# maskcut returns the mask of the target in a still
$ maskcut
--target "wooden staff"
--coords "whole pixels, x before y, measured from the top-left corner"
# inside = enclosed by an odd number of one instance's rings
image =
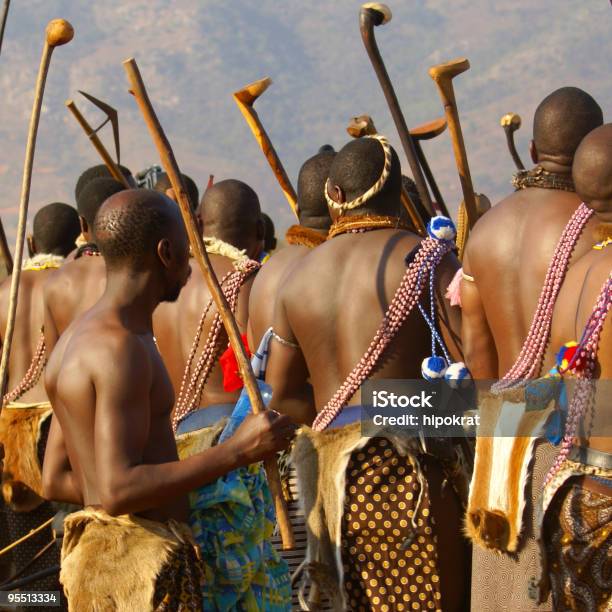
[[[525,167],[517,151],[514,140],[514,132],[520,128],[522,123],[520,115],[513,113],[506,113],[500,120],[500,124],[504,131],[506,136],[507,144],[509,150],[512,158],[518,170],[524,170]]]
[[[360,15],[360,29],[363,42],[382,89],[397,130],[415,182],[422,203],[430,216],[434,216],[436,212],[433,206],[421,167],[418,160],[414,145],[392,84],[377,45],[374,34],[374,26],[378,26],[389,22],[392,17],[390,9],[385,4],[367,3],[361,6]]]
[[[427,220],[422,219],[417,209],[402,183],[400,195],[401,202],[410,218],[415,229],[419,235],[426,236],[426,226]],[[352,118],[347,128],[347,132],[354,138],[360,138],[367,135],[374,135],[378,133],[371,117],[367,115],[362,115],[357,117]]]
[[[209,290],[223,321],[232,348],[236,356],[239,368],[254,414],[258,414],[266,409],[241,338],[237,324],[210,263],[201,234],[198,230],[197,223],[174,154],[153,108],[135,60],[131,58],[123,62],[124,67],[130,81],[131,91],[135,98],[157,149],[163,166],[169,178],[178,202],[189,238],[192,250],[207,283]],[[283,495],[276,459],[272,457],[265,461],[265,465],[271,492],[275,501],[276,513],[283,544],[283,549],[287,550],[296,547]]]
[[[285,196],[294,214],[298,218],[298,212],[297,195],[281,162],[253,106],[256,99],[269,87],[272,82],[271,78],[267,77],[252,83],[237,91],[232,95],[235,101],[251,130],[278,181]]]
[[[36,84],[34,101],[29,128],[24,166],[15,252],[15,262],[11,281],[7,323],[2,350],[2,355],[0,365],[0,398],[5,396],[8,377],[8,364],[12,339],[15,325],[16,311],[25,237],[34,153],[41,108],[46,80],[54,48],[70,42],[74,35],[74,30],[70,23],[62,19],[56,19],[49,22],[46,29],[46,35]]]
[[[442,214],[450,218],[450,215],[436,181],[431,170],[421,145],[421,141],[432,139],[444,132],[447,126],[447,120],[442,117],[410,129],[410,133],[415,147],[416,154],[425,176],[430,187],[436,203],[441,210]]]
[[[452,61],[434,66],[429,69],[429,74],[436,84],[444,107],[451,136],[456,163],[463,193],[467,217],[468,229],[471,229],[478,219],[477,206],[466,153],[456,102],[452,80],[456,76],[469,69],[470,65],[466,58],[460,58]]]
[[[126,189],[130,189],[131,187],[126,178],[98,136],[96,132],[87,121],[76,106],[72,99],[65,101],[65,105],[79,123],[97,151],[114,179],[121,183]]]

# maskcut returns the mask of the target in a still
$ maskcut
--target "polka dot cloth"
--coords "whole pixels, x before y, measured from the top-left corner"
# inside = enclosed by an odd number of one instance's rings
[[[420,487],[413,469],[407,460],[396,453],[389,441],[384,438],[373,438],[364,448],[353,453],[348,464],[344,515],[342,529],[342,556],[348,609],[359,612],[380,611],[441,610],[441,597],[433,519],[428,496],[424,494],[417,515],[417,532],[413,530],[411,521],[418,500]]]

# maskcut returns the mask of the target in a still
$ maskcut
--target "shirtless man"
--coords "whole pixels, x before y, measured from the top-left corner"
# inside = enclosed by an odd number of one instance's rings
[[[241,260],[256,259],[263,234],[263,226],[259,201],[256,193],[246,184],[238,180],[231,179],[218,182],[205,192],[199,212],[204,228],[210,260],[219,281],[234,271]],[[196,264],[192,260],[191,267],[195,268],[192,280],[185,288],[176,302],[163,304],[156,310],[154,317],[154,328],[159,348],[170,376],[175,393],[178,398],[188,360],[203,311],[211,298],[207,285]],[[196,408],[217,405],[233,406],[239,395],[239,389],[228,393],[224,390],[222,369],[216,359],[195,405]],[[248,298],[254,275],[247,275],[240,289],[235,309],[235,316],[241,330],[246,333]],[[217,310],[214,304],[205,319],[201,331],[202,347],[209,334]],[[221,331],[217,343],[217,359],[227,346],[228,341],[225,332]],[[195,359],[201,354],[199,349]]]
[[[45,342],[49,354],[59,337],[77,315],[91,307],[102,295],[106,280],[105,265],[93,240],[92,229],[97,211],[107,198],[125,188],[112,178],[93,178],[80,190],[77,203],[81,224],[81,230],[85,243],[77,253],[77,259],[69,262],[51,276],[45,284],[43,291],[45,314],[44,322]]]
[[[321,152],[307,160],[301,167],[298,177],[298,203],[299,225],[292,226],[287,230],[286,240],[288,244],[273,254],[258,274],[252,288],[249,304],[249,346],[256,348],[268,328],[272,325],[273,319],[275,299],[278,292],[282,276],[289,267],[325,240],[331,221],[323,191],[335,153],[333,150]]]
[[[51,273],[62,265],[64,259],[73,248],[75,240],[80,233],[79,220],[76,210],[69,205],[57,202],[43,207],[35,214],[33,222],[33,240],[34,256],[24,262],[20,283],[15,328],[9,363],[8,390],[14,390],[24,377],[29,368],[40,337],[43,324],[43,285]],[[0,343],[5,331],[10,289],[10,276],[0,286]],[[43,401],[47,399],[42,381],[34,381],[33,386],[19,397],[24,401]]]
[[[586,431],[575,440],[565,463],[560,466],[556,477],[548,485],[544,500],[548,506],[544,526],[544,541],[548,554],[548,565],[555,609],[565,607],[583,610],[606,610],[610,604],[612,588],[612,562],[610,555],[612,536],[609,528],[612,517],[612,422],[610,418],[612,367],[612,315],[608,310],[599,340],[594,378],[599,380],[593,408],[585,406],[580,421]],[[572,171],[577,193],[587,205],[595,211],[594,219],[597,224],[598,243],[570,268],[556,303],[551,334],[551,351],[556,351],[568,341],[580,342],[584,329],[607,282],[608,300],[612,295],[610,280],[612,276],[612,124],[606,124],[590,133],[581,143],[576,153]],[[570,401],[577,392],[574,386]],[[566,432],[566,437],[573,437],[571,432]]]
[[[496,205],[480,219],[470,235],[463,263],[464,279],[461,290],[463,310],[462,338],[466,363],[475,379],[491,379],[502,377],[515,362],[527,335],[554,249],[566,224],[581,202],[574,190],[571,178],[571,166],[575,151],[583,137],[603,122],[602,110],[591,96],[578,88],[565,87],[553,92],[540,103],[534,116],[533,135],[530,151],[537,168],[519,177],[519,189]],[[587,251],[592,243],[592,230],[588,225],[574,251],[575,259]]]
[[[408,255],[411,262],[421,248],[431,249],[435,239],[423,240],[400,226],[401,167],[395,151],[378,137],[354,140],[339,151],[330,168],[327,192],[335,221],[324,244],[303,256],[282,278],[276,306],[266,381],[273,387],[272,406],[300,423],[312,424],[316,431],[305,430],[297,441],[293,456],[313,538],[309,543],[309,558],[330,565],[323,570],[337,577],[341,609],[384,610],[393,605],[423,609],[464,610],[466,557],[461,534],[460,502],[450,486],[442,493],[440,486],[445,477],[437,453],[454,454],[449,439],[427,455],[413,446],[406,454],[395,448],[391,438],[375,437],[362,444],[359,418],[360,392],[349,393],[338,401],[344,408],[328,427],[317,427],[318,420],[328,412],[324,408],[368,349],[406,272]],[[376,380],[421,378],[421,363],[431,352],[431,333],[415,306],[367,378]],[[452,309],[438,296],[459,266],[448,245],[435,274],[436,300],[440,330],[454,360],[461,354],[456,340],[460,325],[458,308]],[[325,540],[330,537],[333,551],[326,553]],[[414,532],[407,515],[422,527]],[[338,513],[345,512],[340,533]],[[335,489],[346,477],[344,491]],[[308,480],[317,473],[317,486]],[[341,555],[344,569],[335,563]],[[423,491],[422,505],[415,504]],[[319,497],[314,502],[312,486]],[[427,488],[416,485],[427,480]],[[310,381],[315,396],[308,392]]]
[[[184,521],[187,515],[186,493],[234,469],[256,462],[287,446],[293,430],[288,418],[269,412],[248,418],[229,441],[179,462],[170,420],[175,394],[154,341],[152,315],[159,302],[176,300],[190,275],[188,240],[178,208],[169,198],[151,190],[127,190],[110,197],[96,216],[94,236],[106,263],[107,283],[103,297],[89,310],[72,322],[60,339],[49,360],[45,382],[61,429],[53,424],[45,462],[44,485],[52,487],[54,499],[84,504],[85,510],[66,519],[61,579],[73,609],[137,609],[124,600],[139,595],[140,567],[129,567],[133,560],[120,540],[132,537],[128,550],[136,549],[138,559],[152,554],[151,539],[171,540],[184,553],[175,561],[192,566],[189,574],[183,565],[162,584],[172,567],[163,567],[164,558],[146,557],[155,567],[151,580],[172,596],[168,605],[173,606],[178,581],[199,589],[197,564],[189,546],[186,526],[167,527],[169,519]],[[104,554],[82,558],[89,540],[97,531],[107,544]],[[133,581],[123,592],[116,587],[127,580]],[[119,551],[113,561],[109,561],[115,548]]]
[[[42,287],[44,282],[53,271],[61,266],[65,257],[73,248],[80,229],[76,210],[64,203],[54,203],[43,207],[35,214],[33,222],[33,256],[24,262],[20,280],[15,326],[9,362],[8,387],[0,417],[0,447],[4,446],[6,471],[1,468],[3,500],[0,504],[0,523],[5,522],[0,530],[0,549],[5,547],[39,526],[54,514],[54,509],[41,498],[40,479],[45,439],[48,432],[51,410],[41,376],[46,358],[45,346],[41,342],[43,319]],[[33,558],[51,537],[51,529],[47,528],[19,546],[14,555],[10,553],[1,561],[13,562],[12,574]],[[55,566],[59,561],[59,551],[53,547],[33,562],[28,571],[34,573]],[[0,285],[0,335],[4,337],[10,290],[10,277]],[[35,581],[33,587],[43,590],[57,590],[59,586],[56,575]]]
[[[550,315],[537,307],[544,288],[548,303],[552,297],[544,282],[550,264],[560,271],[562,281],[565,269],[558,264],[557,246],[570,220],[589,211],[580,206],[581,200],[575,192],[570,172],[574,154],[583,137],[603,122],[601,109],[589,94],[577,88],[565,87],[552,93],[542,101],[535,112],[531,150],[536,169],[518,174],[514,182],[520,189],[494,207],[478,221],[469,239],[463,263],[464,279],[461,285],[463,311],[462,338],[467,364],[475,379],[504,379],[497,388],[507,385],[521,385],[529,378],[535,378],[548,371],[552,364],[546,361],[542,344],[548,341]],[[535,537],[544,476],[552,465],[558,450],[542,436],[524,458],[529,464],[526,492],[526,505],[521,515],[521,541],[516,554],[510,555],[486,549],[477,543],[473,548],[472,606],[474,610],[492,611],[520,609],[525,611],[550,609],[548,602],[537,603],[537,576],[540,572],[539,552]],[[574,262],[592,247],[594,222],[591,218],[580,233],[568,232],[568,249]],[[505,460],[498,454],[490,457],[492,477],[500,483],[501,474],[507,474],[508,461],[521,461],[516,455]],[[534,332],[527,342],[529,330],[533,326]]]

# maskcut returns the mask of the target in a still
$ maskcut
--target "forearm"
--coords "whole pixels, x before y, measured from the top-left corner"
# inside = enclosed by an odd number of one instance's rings
[[[106,492],[100,491],[102,504],[109,513],[114,515],[140,512],[165,505],[169,499],[183,496],[195,489],[211,482],[237,468],[248,464],[237,448],[235,448],[231,440],[210,448],[187,459],[158,464],[141,464],[116,472],[122,476],[108,483]]]

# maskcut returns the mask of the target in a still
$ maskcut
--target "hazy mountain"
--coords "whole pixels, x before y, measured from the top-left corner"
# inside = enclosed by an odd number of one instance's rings
[[[130,55],[136,57],[152,99],[182,167],[202,188],[211,172],[219,179],[232,176],[245,180],[257,190],[265,210],[273,214],[281,230],[293,221],[283,195],[231,97],[231,92],[263,76],[272,76],[274,83],[255,105],[293,181],[301,163],[326,141],[339,148],[349,138],[344,130],[351,115],[371,113],[379,130],[400,146],[389,113],[360,38],[358,26],[359,3],[348,0],[325,3],[265,0],[252,1],[144,0],[13,0],[0,61],[0,83],[4,99],[0,109],[0,183],[3,189],[2,218],[12,244],[28,123],[45,26],[49,19],[60,16],[69,19],[77,31],[73,42],[54,51],[37,145],[30,211],[50,201],[73,201],[73,185],[83,168],[98,162],[95,152],[63,104],[81,88],[110,103],[120,111],[122,161],[135,171],[157,161],[149,136],[130,96],[121,62]],[[610,72],[612,11],[608,0],[515,0],[510,3],[479,0],[417,0],[392,3],[393,20],[375,33],[409,125],[415,125],[443,114],[439,98],[427,71],[429,65],[467,55],[473,68],[454,81],[475,187],[494,201],[508,192],[513,165],[506,149],[499,117],[508,111],[520,112],[524,122],[516,140],[525,163],[533,110],[542,97],[559,86],[570,84],[585,88],[599,100],[609,121],[612,87]],[[447,132],[424,147],[446,199],[454,210],[461,195]],[[99,115],[85,100],[74,98],[92,123]]]

